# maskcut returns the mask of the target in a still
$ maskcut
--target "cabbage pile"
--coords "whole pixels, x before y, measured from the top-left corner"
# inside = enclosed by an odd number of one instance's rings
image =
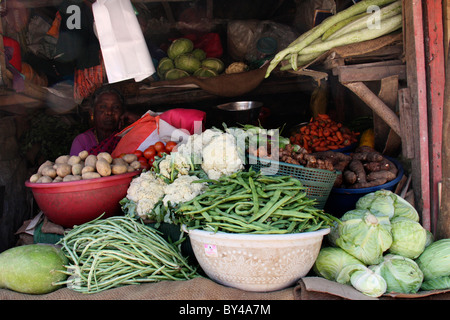
[[[194,48],[194,44],[190,39],[184,38],[179,38],[172,42],[167,51],[167,57],[161,58],[157,66],[157,73],[160,79],[165,80],[174,80],[192,75],[203,78],[216,76],[224,71],[224,64],[219,58],[207,58],[205,51],[199,48]]]
[[[421,290],[446,289],[450,288],[450,239],[445,239],[433,241],[433,235],[419,224],[419,216],[414,207],[401,197],[388,190],[380,190],[361,197],[355,205],[355,209],[346,212],[335,225],[327,237],[332,246],[322,248],[313,268],[316,274],[330,280],[345,284],[351,285],[368,296],[378,297],[387,292],[413,294]]]

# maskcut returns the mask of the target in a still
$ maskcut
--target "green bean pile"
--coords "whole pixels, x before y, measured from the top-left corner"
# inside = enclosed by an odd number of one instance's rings
[[[237,233],[276,234],[296,233],[313,231],[323,228],[331,227],[336,218],[315,207],[317,200],[308,198],[305,191],[306,187],[297,179],[287,176],[265,176],[252,170],[237,172],[229,176],[222,177],[218,180],[200,180],[199,182],[206,181],[211,184],[206,192],[183,204],[177,209],[176,213],[179,218],[179,223],[186,225],[187,229],[199,229]]]
[[[104,219],[97,219],[75,227],[66,234],[58,243],[62,245],[62,250],[70,262],[65,271],[69,276],[65,282],[61,283],[76,291],[86,293],[93,293],[120,286],[148,282],[156,282],[164,280],[186,280],[198,276],[196,269],[189,266],[186,260],[174,244],[169,243],[161,237],[158,231],[130,217],[124,216],[117,216]]]

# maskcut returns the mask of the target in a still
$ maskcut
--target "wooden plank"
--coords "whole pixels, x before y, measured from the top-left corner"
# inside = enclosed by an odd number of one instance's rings
[[[410,89],[414,125],[413,137],[416,142],[415,147],[415,155],[411,162],[411,171],[413,184],[414,196],[417,210],[421,213],[421,223],[427,230],[431,231],[431,218],[429,158],[428,135],[427,95],[424,44],[422,0],[403,0],[404,33],[404,42],[405,56],[407,68],[407,82]]]
[[[426,52],[426,61],[429,78],[428,82],[429,116],[430,138],[430,173],[431,179],[430,183],[431,195],[431,214],[433,226],[432,229],[435,230],[439,209],[438,186],[442,179],[442,130],[443,108],[443,102],[445,82],[445,66],[443,33],[442,1],[434,0],[429,0],[424,2],[426,10],[426,17],[425,21],[426,25],[426,37],[427,41]]]
[[[339,81],[343,83],[347,82],[370,81],[376,81],[393,76],[398,76],[398,79],[402,80],[406,79],[406,66],[397,60],[393,61],[362,64],[341,66],[340,66],[333,69],[333,73],[339,77]]]
[[[403,88],[398,91],[398,100],[400,119],[401,132],[402,142],[402,156],[406,159],[413,159],[415,154],[415,142],[413,138],[413,131],[412,104],[411,97],[409,88]]]
[[[392,110],[374,93],[362,82],[352,82],[348,83],[342,83],[354,93],[363,101],[376,113],[391,127],[391,129],[399,135],[401,135],[400,122],[398,117],[393,110]]]

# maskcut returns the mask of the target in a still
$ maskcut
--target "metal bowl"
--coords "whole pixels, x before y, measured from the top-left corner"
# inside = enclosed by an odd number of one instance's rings
[[[257,101],[237,101],[223,104],[216,106],[219,112],[219,116],[223,122],[230,126],[234,126],[237,124],[252,124],[257,123],[258,118],[263,104]]]

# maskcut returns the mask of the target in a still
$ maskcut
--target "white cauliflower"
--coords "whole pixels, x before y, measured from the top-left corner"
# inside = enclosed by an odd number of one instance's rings
[[[195,176],[181,175],[170,184],[166,185],[164,189],[165,195],[163,199],[164,206],[168,206],[169,202],[173,205],[173,204],[177,204],[191,200],[204,191],[206,187],[206,183],[191,183],[199,178]]]
[[[229,175],[244,168],[243,161],[239,155],[237,145],[234,136],[228,133],[223,133],[212,138],[208,145],[203,148],[203,159],[202,168],[206,173],[210,179],[218,179],[224,175]]]
[[[137,213],[140,217],[145,217],[147,213],[151,212],[156,203],[164,196],[164,192],[165,182],[160,179],[156,177],[155,173],[151,171],[146,171],[141,174],[137,177],[133,179],[127,191],[127,196],[126,196],[129,200],[134,201],[137,205],[136,209]]]
[[[177,152],[187,157],[191,158],[194,164],[202,164],[202,158],[203,148],[210,143],[213,138],[218,136],[222,134],[221,130],[213,129],[206,129],[203,133],[199,134],[193,134],[188,138],[186,143],[177,146]]]
[[[188,175],[190,170],[191,170],[191,166],[189,161],[184,155],[177,152],[173,152],[172,154],[166,155],[164,159],[160,162],[158,166],[159,170],[159,173],[163,176],[167,178],[171,181],[181,175]],[[174,168],[178,173],[173,177],[172,171]]]

